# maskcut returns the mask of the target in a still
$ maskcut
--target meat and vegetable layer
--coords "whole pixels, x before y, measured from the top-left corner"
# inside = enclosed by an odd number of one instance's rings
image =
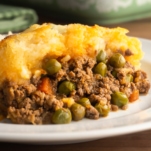
[[[4,81],[3,85],[3,89],[1,89],[1,100],[6,100],[1,102],[6,109],[7,107],[7,117],[11,119],[15,123],[22,123],[43,124],[54,123],[56,124],[69,123],[73,120],[77,121],[84,119],[82,118],[96,119],[107,116],[112,111],[116,111],[120,109],[124,110],[127,109],[129,102],[133,102],[139,99],[139,94],[147,94],[150,87],[150,84],[144,71],[140,70],[135,71],[134,67],[127,62],[126,61],[122,54],[118,53],[113,54],[109,59],[105,51],[101,50],[96,57],[96,60],[86,56],[78,57],[74,59],[70,59],[70,57],[55,59],[49,58],[45,58],[43,62],[43,68],[47,74],[42,75],[37,78],[32,77],[29,84],[25,84],[19,85],[8,80]]]

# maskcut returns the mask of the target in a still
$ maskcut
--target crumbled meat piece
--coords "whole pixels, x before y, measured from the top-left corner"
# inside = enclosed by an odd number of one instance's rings
[[[86,117],[92,119],[98,119],[99,117],[99,112],[92,106],[90,106],[86,108]]]
[[[75,73],[72,71],[69,72],[69,76],[72,80],[72,78],[75,78]]]
[[[32,95],[31,97],[32,99],[37,105],[42,106],[44,105],[45,101],[47,101],[49,99],[49,95],[48,95],[43,92],[39,91],[35,91]]]
[[[128,98],[134,90],[138,89],[134,83],[132,82],[127,85],[121,85],[120,87],[120,91],[126,94]]]
[[[55,79],[58,83],[60,80],[65,80],[66,73],[65,70],[61,69],[60,69],[58,73],[56,75]]]
[[[51,97],[47,100],[46,101],[46,106],[49,108],[47,109],[51,109],[55,110],[63,107],[63,102],[59,100],[57,100],[55,96],[51,95],[53,96],[49,96]]]
[[[76,68],[83,69],[83,70],[87,68],[91,68],[91,70],[94,66],[96,62],[95,60],[86,56],[82,57],[78,57],[73,60],[72,59],[69,63],[69,66],[72,66],[69,68],[73,69],[71,68]]]
[[[139,70],[135,72],[134,75],[134,82],[136,86],[140,93],[142,93],[147,94],[150,88],[150,84],[148,80],[147,79],[147,74],[143,71]]]
[[[130,56],[134,54],[130,51],[132,50],[127,49],[125,52],[125,56]]]
[[[133,55],[133,54],[130,49],[127,49],[125,52],[121,50],[118,50],[118,53],[122,54],[124,56],[129,56]]]
[[[150,88],[150,84],[148,80],[144,79],[144,80],[137,82],[135,84],[140,93],[147,94]]]
[[[104,102],[104,104],[107,104],[107,101],[111,99],[110,96],[108,100],[108,98],[103,96],[104,95],[99,95],[91,94],[89,98],[92,104],[99,102]]]
[[[3,93],[6,101],[8,105],[10,105],[14,103],[15,102],[19,103],[20,102],[36,90],[36,88],[33,84],[19,85],[14,84],[16,83],[12,83],[9,81],[5,81],[3,84]]]
[[[36,110],[26,110],[25,108],[17,109],[16,108],[11,106],[11,107],[8,108],[8,118],[10,118],[14,123],[25,124],[42,124],[42,118],[43,110],[44,109],[40,108]]]
[[[124,68],[129,70],[129,72],[133,73],[135,69],[134,66],[133,66],[128,62],[126,62],[124,66]]]
[[[34,100],[31,99],[27,97],[28,98],[26,98],[19,103],[18,106],[19,109],[24,108],[28,110],[36,110],[38,107]]]
[[[110,95],[112,90],[112,92],[116,91],[119,91],[119,81],[114,78],[106,77],[102,79],[104,80],[103,81],[102,86],[107,88],[108,89],[109,87],[110,91]]]
[[[61,101],[57,100],[55,96],[53,95],[51,95],[51,96],[44,93],[40,91],[34,91],[36,92],[32,94],[32,100],[34,100],[35,101],[37,105],[41,106],[42,107],[43,105],[46,110],[52,109],[55,110],[57,108],[62,108],[63,107],[63,103]]]
[[[111,104],[111,110],[114,111],[118,111],[118,109],[119,109],[117,105],[115,105]]]
[[[43,113],[42,118],[42,124],[50,124],[51,122],[52,112],[47,111]]]
[[[138,82],[142,80],[147,78],[147,74],[143,71],[141,70],[137,70],[134,74],[134,82]]]
[[[71,94],[71,97],[75,100],[73,101],[78,102],[80,100],[80,96],[78,95],[74,95],[72,96]]]

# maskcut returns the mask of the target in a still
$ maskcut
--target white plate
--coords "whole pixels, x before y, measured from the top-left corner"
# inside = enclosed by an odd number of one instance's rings
[[[15,142],[32,143],[37,144],[41,143],[42,144],[63,144],[81,142],[103,138],[113,136],[131,133],[149,129],[151,129],[151,91],[149,91],[149,94],[145,96],[141,96],[139,100],[133,103],[129,104],[129,108],[125,111],[111,112],[109,116],[105,118],[100,118],[99,120],[95,120],[85,119],[78,122],[72,122],[71,124],[59,125],[20,125],[8,123],[0,123],[0,141]],[[151,40],[141,39],[142,44],[145,55],[142,61],[142,69],[147,72],[149,80],[151,81]]]

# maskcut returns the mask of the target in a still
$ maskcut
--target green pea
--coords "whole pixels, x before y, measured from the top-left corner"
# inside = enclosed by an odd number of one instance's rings
[[[57,110],[56,110],[52,116],[52,122],[55,124],[63,124],[70,123],[72,119],[72,117],[71,113],[69,109],[61,108]]]
[[[85,107],[91,105],[90,100],[87,98],[82,98],[77,102],[80,104]]]
[[[105,62],[107,57],[106,51],[102,50],[101,49],[96,58],[97,62]]]
[[[74,90],[75,90],[76,87],[75,84],[69,81],[64,81],[61,83],[60,84],[58,88],[58,92],[63,94],[68,95]]]
[[[107,67],[105,63],[101,62],[97,64],[94,68],[94,73],[102,75],[104,77],[105,76],[107,71]]]
[[[111,95],[111,103],[115,105],[116,105],[121,108],[122,107],[125,105],[127,105],[129,101],[127,96],[125,96],[127,95],[122,92],[117,91],[115,92]]]
[[[124,56],[119,53],[114,53],[116,54],[113,54],[109,60],[109,64],[114,67],[116,68],[120,68],[124,66],[126,62],[125,58],[123,57]]]
[[[59,62],[55,59],[50,59],[46,62],[45,63],[43,66],[44,70],[46,70],[49,75],[52,75],[56,73],[61,69],[62,65],[59,63],[61,62]]]
[[[100,115],[100,116],[104,116],[104,117],[108,115],[110,111],[110,110],[109,106],[105,105],[100,104],[102,103],[97,103],[95,106],[95,107],[98,111]]]
[[[85,115],[85,107],[82,106],[82,105],[75,103],[71,106],[70,110],[71,110],[73,120],[77,121],[83,119]]]

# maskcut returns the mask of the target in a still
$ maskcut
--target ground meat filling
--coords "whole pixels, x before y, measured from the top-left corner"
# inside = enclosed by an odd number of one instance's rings
[[[111,97],[113,93],[119,91],[125,93],[128,99],[134,91],[138,90],[140,95],[141,93],[146,94],[148,93],[150,86],[147,76],[145,72],[140,70],[136,71],[135,72],[134,67],[127,63],[125,65],[123,68],[114,68],[107,63],[107,72],[105,76],[102,76],[93,72],[93,69],[97,63],[95,59],[85,56],[83,57],[78,57],[74,59],[71,59],[68,61],[61,62],[62,68],[56,73],[52,75],[45,75],[44,78],[46,78],[50,84],[51,94],[44,90],[38,89],[37,85],[41,82],[42,78],[35,79],[31,78],[31,84],[17,85],[17,84],[7,80],[3,83],[3,87],[0,91],[0,102],[4,112],[7,117],[11,119],[12,122],[24,124],[28,123],[37,124],[48,124],[52,122],[51,119],[52,115],[56,110],[65,107],[66,109],[66,104],[61,100],[64,98],[72,98],[77,103],[81,98],[85,97],[90,100],[91,104],[90,106],[85,107],[85,117],[92,119],[97,119],[101,116],[99,112],[94,106],[99,103],[107,107],[111,110],[115,111],[119,109],[119,107],[111,102]],[[59,93],[58,90],[58,85],[64,81],[70,81],[75,84],[76,88],[68,95]],[[133,75],[133,81],[127,82],[126,78],[127,74]],[[128,49],[125,55],[132,55]],[[116,72],[116,76],[113,75],[113,70],[117,71]],[[125,109],[128,107],[123,105],[121,109]]]

